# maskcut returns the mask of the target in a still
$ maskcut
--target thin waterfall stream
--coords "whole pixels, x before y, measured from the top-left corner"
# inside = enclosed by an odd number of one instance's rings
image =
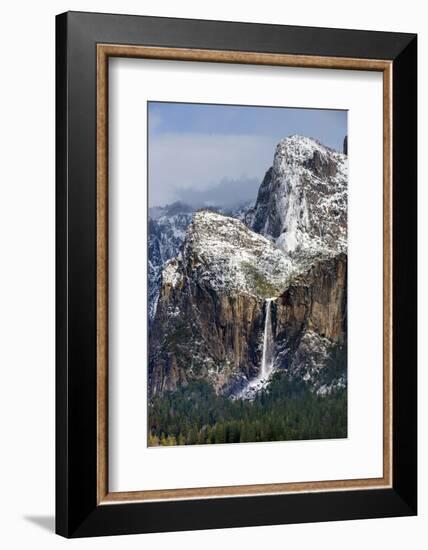
[[[249,381],[246,386],[242,389],[238,397],[243,397],[249,399],[253,399],[258,391],[263,388],[268,381],[273,370],[274,348],[274,342],[272,326],[272,303],[276,298],[266,298],[264,327],[263,336],[263,342],[262,357],[259,371],[256,377]]]
[[[266,300],[266,308],[265,321],[263,343],[263,347],[262,360],[260,372],[259,377],[260,380],[264,380],[269,377],[272,370],[273,364],[273,351],[274,345],[272,329],[271,312],[272,303],[273,299],[271,298]]]

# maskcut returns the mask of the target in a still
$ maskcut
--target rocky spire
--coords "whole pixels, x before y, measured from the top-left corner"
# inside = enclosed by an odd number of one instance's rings
[[[322,145],[314,139],[294,135],[280,141],[276,148],[273,165],[267,172],[260,188],[255,207],[247,218],[248,225],[255,231],[275,241],[277,245],[287,253],[296,255],[301,253],[308,257],[329,257],[342,251],[346,248],[347,170],[347,160],[346,156]]]

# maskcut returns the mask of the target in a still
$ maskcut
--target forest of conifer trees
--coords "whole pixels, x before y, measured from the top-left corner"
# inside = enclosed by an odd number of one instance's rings
[[[267,390],[261,391],[254,400],[233,399],[216,395],[212,387],[206,382],[194,382],[173,392],[168,392],[153,398],[149,406],[148,446],[210,444],[338,438],[347,438],[347,395],[346,388],[337,390],[327,395],[318,395],[309,389],[305,383],[290,380],[284,372],[276,372]]]

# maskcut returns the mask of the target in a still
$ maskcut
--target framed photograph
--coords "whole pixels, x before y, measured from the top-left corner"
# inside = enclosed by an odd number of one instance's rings
[[[57,16],[57,305],[56,516],[58,535],[74,537],[415,515],[417,510],[416,325],[416,98],[417,36],[408,34],[69,12]]]

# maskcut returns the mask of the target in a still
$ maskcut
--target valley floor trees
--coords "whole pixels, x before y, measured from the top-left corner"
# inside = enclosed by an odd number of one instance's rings
[[[339,389],[328,395],[320,396],[311,391],[304,383],[289,379],[285,372],[276,372],[268,389],[260,392],[253,401],[229,398],[216,395],[211,386],[204,382],[191,382],[188,386],[153,398],[149,408],[148,446],[167,445],[182,445],[278,441],[341,438],[347,437],[347,389]]]

